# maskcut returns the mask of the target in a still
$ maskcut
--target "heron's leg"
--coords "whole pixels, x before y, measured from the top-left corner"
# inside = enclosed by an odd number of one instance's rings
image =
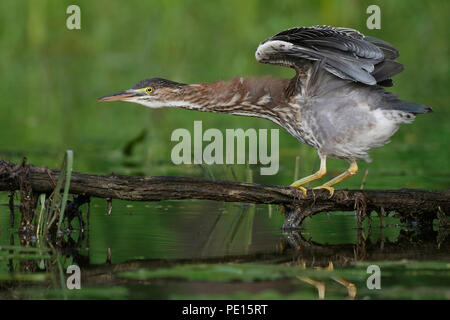
[[[353,300],[355,298],[357,289],[356,290],[356,286],[352,283],[343,278],[339,277],[332,277],[333,280],[346,287],[348,292],[348,298]],[[323,270],[333,271],[334,269],[334,267],[332,261],[329,261],[328,266],[324,268],[319,268]]]
[[[305,188],[301,186],[312,181],[319,179],[325,175],[326,171],[326,156],[320,155],[320,167],[318,171],[311,175],[303,178],[292,183],[290,186],[301,190],[304,196],[305,194],[306,196],[306,188]]]
[[[315,286],[318,291],[319,299],[324,299],[325,297],[325,290],[326,288],[325,283],[313,279],[309,277],[301,276],[297,276],[298,279],[309,284]],[[301,262],[301,267],[302,269],[306,269],[306,263],[303,259]]]
[[[357,290],[356,285],[343,278],[337,277],[333,277],[332,279],[342,285],[346,287],[348,292],[348,298],[352,300],[354,300],[356,296]]]
[[[355,160],[353,160],[350,165],[349,169],[348,169],[343,173],[329,181],[322,185],[318,187],[314,188],[315,189],[327,189],[330,193],[330,197],[332,196],[334,192],[334,188],[331,186],[338,183],[348,178],[357,173],[358,169],[358,168],[357,164]]]

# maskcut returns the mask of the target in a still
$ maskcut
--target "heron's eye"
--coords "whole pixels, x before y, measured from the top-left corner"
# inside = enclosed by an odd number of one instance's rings
[[[149,96],[152,92],[153,94],[154,88],[152,87],[147,87],[145,90],[145,91]]]

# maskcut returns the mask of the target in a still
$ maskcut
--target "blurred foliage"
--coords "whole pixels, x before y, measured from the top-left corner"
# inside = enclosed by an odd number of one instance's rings
[[[81,9],[81,30],[67,30],[66,25],[66,8],[72,1],[45,1],[5,0],[0,3],[0,64],[2,72],[0,91],[1,98],[0,119],[0,157],[14,160],[25,154],[36,165],[56,166],[61,151],[72,148],[78,156],[75,170],[97,172],[117,171],[133,174],[202,175],[196,166],[173,166],[170,160],[171,132],[180,127],[192,129],[194,120],[203,120],[203,128],[278,128],[275,124],[262,119],[203,113],[179,109],[151,110],[141,106],[122,103],[101,104],[96,101],[97,97],[128,88],[141,79],[152,77],[161,77],[187,83],[199,83],[232,78],[238,75],[266,75],[292,77],[292,70],[256,63],[253,54],[259,42],[283,29],[299,25],[325,24],[357,28],[366,34],[379,37],[394,44],[401,52],[400,60],[407,69],[395,78],[396,86],[391,89],[403,99],[431,105],[436,113],[418,117],[413,125],[404,125],[394,137],[390,145],[372,152],[374,163],[367,165],[362,163],[361,168],[370,168],[367,188],[388,186],[401,187],[448,188],[450,184],[448,165],[449,149],[449,112],[446,108],[449,83],[448,13],[450,5],[447,1],[381,1],[381,30],[368,30],[365,25],[367,17],[366,7],[374,1],[261,1],[251,0],[203,1],[199,0],[177,1],[76,1]],[[271,177],[255,177],[256,182],[263,180],[271,183],[288,184],[292,179],[296,155],[301,155],[301,174],[308,174],[319,164],[314,150],[299,143],[282,129],[280,135],[280,169],[288,174]],[[145,170],[132,171],[117,167],[122,158],[121,148],[141,133],[144,128],[149,128],[145,143],[135,149],[137,161]],[[347,166],[341,161],[329,161],[330,177]],[[222,166],[212,166],[218,178],[224,176]],[[357,187],[361,181],[352,180],[342,186]],[[373,180],[373,176],[383,176],[382,180]]]
[[[154,110],[126,103],[97,103],[98,97],[128,88],[141,79],[159,77],[187,83],[199,83],[244,76],[272,75],[282,77],[293,77],[291,69],[259,64],[254,58],[254,51],[261,41],[285,28],[323,24],[356,28],[365,34],[381,38],[395,45],[402,52],[399,61],[405,65],[405,71],[394,78],[395,87],[389,88],[403,99],[433,106],[435,113],[419,116],[413,124],[402,126],[389,145],[372,151],[372,164],[360,163],[360,172],[369,171],[365,188],[420,188],[435,189],[450,188],[450,173],[448,161],[450,155],[449,96],[449,1],[375,1],[381,8],[381,30],[368,30],[366,9],[374,0],[322,0],[318,1],[222,0],[99,1],[80,0],[75,3],[81,7],[81,30],[68,30],[66,9],[74,0],[1,0],[0,5],[0,159],[18,161],[25,155],[33,165],[59,166],[61,152],[71,148],[76,156],[73,170],[97,173],[196,176],[245,181],[249,169],[256,167],[247,165],[223,166],[173,165],[170,159],[172,131],[177,128],[193,129],[193,120],[203,120],[203,129],[250,128],[279,128],[275,124],[263,119],[197,112],[179,109]],[[226,221],[235,221],[244,209],[205,201],[164,202],[160,204],[132,204],[122,201],[114,201],[112,216],[106,216],[106,202],[94,198],[92,206],[89,258],[91,264],[105,263],[107,249],[112,248],[112,263],[139,258],[176,258],[202,251],[202,244],[209,243],[208,251],[224,246],[216,239],[229,239]],[[259,170],[253,170],[253,181],[284,185],[294,181],[295,156],[300,156],[299,177],[318,169],[317,151],[300,143],[281,128],[280,133],[280,173],[275,176],[259,176]],[[305,222],[306,231],[321,242],[346,243],[355,241],[355,220],[350,215],[321,215]],[[247,234],[239,235],[246,241],[253,227],[253,248],[268,248],[278,235],[283,218],[277,209],[257,205],[254,223],[242,223]],[[8,213],[6,205],[0,212],[0,244],[10,243],[9,234],[18,228],[8,228]],[[326,180],[346,169],[347,164],[339,160],[330,160]],[[349,188],[359,188],[363,173],[338,185]],[[212,226],[219,213],[224,215],[224,224],[214,230]],[[399,229],[385,230],[385,236],[395,240]],[[91,296],[102,296],[110,291],[94,290]],[[116,297],[127,295],[128,291],[119,287]],[[1,193],[0,202],[7,203],[7,196]],[[281,297],[270,292],[260,297]],[[57,291],[47,293],[47,297],[59,296]],[[1,265],[0,271],[5,272],[6,265]],[[394,292],[392,298],[402,294]]]

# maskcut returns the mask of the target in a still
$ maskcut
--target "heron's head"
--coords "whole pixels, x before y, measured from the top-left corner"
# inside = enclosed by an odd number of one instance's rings
[[[160,78],[152,78],[150,79],[142,80],[127,90],[117,93],[99,98],[98,101],[124,101],[137,103],[148,107],[157,108],[165,106],[169,106],[180,100],[183,94],[183,88],[187,85],[180,83]]]

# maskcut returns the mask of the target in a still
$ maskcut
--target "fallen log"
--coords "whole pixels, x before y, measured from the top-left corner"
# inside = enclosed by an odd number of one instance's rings
[[[227,181],[216,181],[179,177],[137,177],[112,174],[108,175],[100,175],[72,172],[70,188],[70,193],[108,199],[117,199],[133,201],[151,201],[189,199],[205,199],[219,201],[283,205],[286,209],[286,220],[285,227],[298,227],[306,217],[322,212],[339,211],[356,211],[362,219],[368,213],[374,210],[381,214],[395,211],[401,220],[421,222],[429,224],[440,216],[445,218],[445,212],[450,212],[450,190],[420,190],[410,189],[388,190],[336,190],[331,199],[327,190],[309,190],[305,197],[298,189],[282,186],[275,186]],[[26,166],[28,183],[31,187],[34,193],[50,193],[55,187],[55,182],[58,178],[59,170],[0,161],[0,191],[12,191],[20,189],[20,178],[24,176],[21,172]]]

